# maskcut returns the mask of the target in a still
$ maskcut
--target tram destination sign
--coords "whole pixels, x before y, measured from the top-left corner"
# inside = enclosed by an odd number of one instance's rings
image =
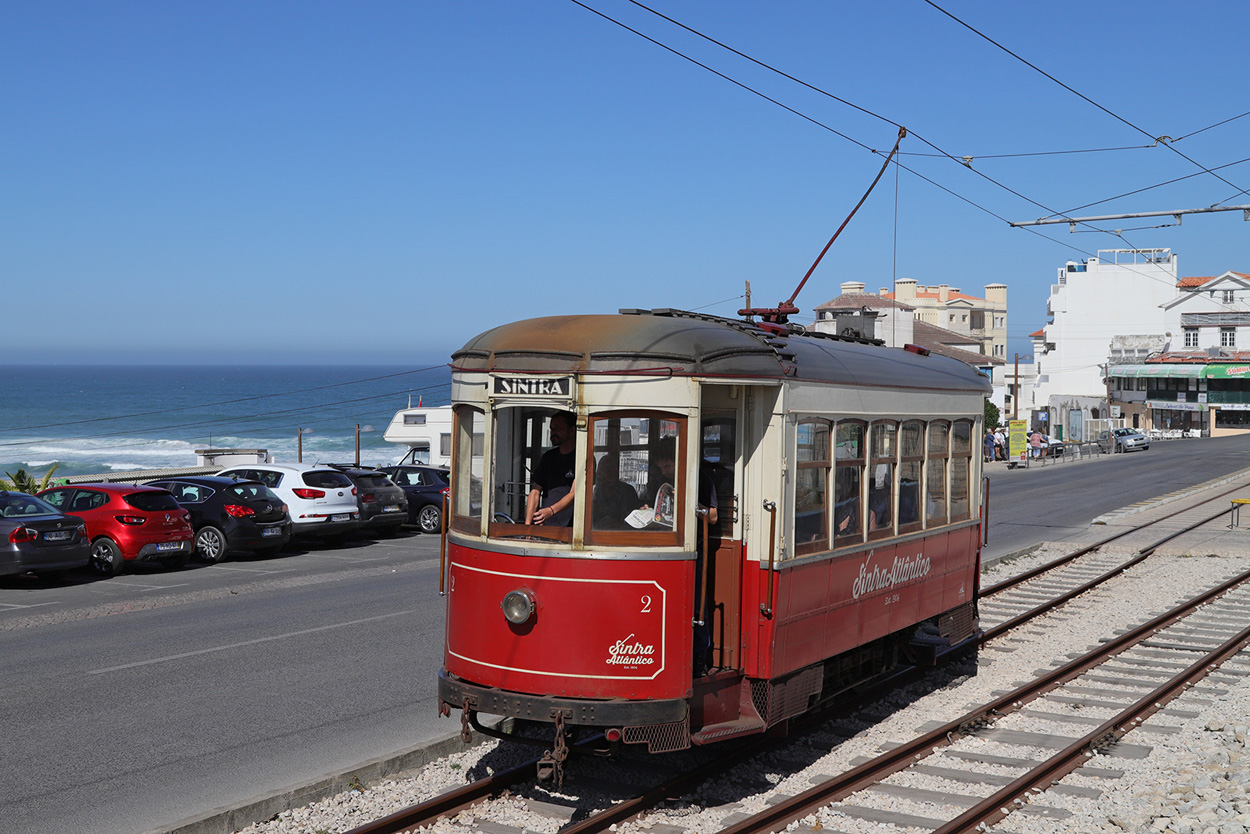
[[[572,394],[572,377],[530,376],[494,376],[493,381],[493,395],[505,397],[525,397],[571,399]]]

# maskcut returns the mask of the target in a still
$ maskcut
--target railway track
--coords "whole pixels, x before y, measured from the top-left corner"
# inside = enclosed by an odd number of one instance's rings
[[[888,825],[891,819],[940,831],[962,831],[993,823],[996,815],[1019,808],[1030,814],[1058,815],[1041,803],[1015,801],[1079,767],[1087,753],[1118,743],[1121,750],[1136,750],[1117,739],[1146,718],[1250,639],[1250,634],[1234,634],[1197,664],[1150,655],[1126,657],[1107,674],[1134,681],[1127,690],[1144,696],[1124,706],[1114,699],[1103,702],[1083,691],[1105,685],[1096,679],[1092,687],[1077,680],[1113,655],[1123,653],[1168,623],[1175,627],[1182,619],[1181,606],[1134,629],[1086,655],[1052,670],[1042,670],[1035,680],[936,727],[876,758],[866,761],[795,798],[778,800],[764,816],[741,820],[722,830],[732,832],[778,830],[823,808],[824,828],[848,817]],[[1190,510],[1185,509],[1104,539],[1091,546],[984,589],[981,594],[991,612],[985,641],[993,640],[1119,576],[1148,557],[1164,542],[1223,517],[1228,511],[1207,515],[1149,544],[1127,558],[1097,554],[1100,547]],[[606,808],[590,811],[581,809],[559,824],[560,834],[582,834],[616,827],[779,744],[775,740],[765,739],[717,754],[711,762],[690,767]],[[349,834],[384,834],[428,828],[438,819],[451,820],[533,778],[535,763],[529,763],[352,830]],[[1063,717],[1078,717],[1087,730],[1081,735],[1049,734],[1071,740],[1059,754],[1041,759],[1032,747],[1018,755],[966,752],[952,742],[981,738],[993,726],[1001,738],[1009,731],[996,727],[1004,718],[1022,713],[1033,720],[1056,721]],[[951,771],[952,761],[965,769],[979,763],[1022,772],[1009,779],[1000,773],[968,776],[976,784],[1002,782],[991,795],[901,787],[882,781],[897,773],[916,768],[937,768],[928,773]],[[927,802],[957,802],[959,813],[948,820],[845,802],[859,793],[876,794],[923,805]],[[1160,682],[1161,671],[1183,664],[1189,677]],[[1124,707],[1090,725],[1090,713],[1114,709]],[[1052,709],[1042,710],[1026,706],[1043,698]],[[461,817],[472,831],[480,823],[477,816]],[[1250,581],[1250,572],[1228,583],[1230,588]],[[944,765],[925,764],[914,760],[939,756]],[[1198,606],[1228,589],[1205,592]],[[1250,592],[1244,592],[1244,604],[1243,614],[1250,614]]]

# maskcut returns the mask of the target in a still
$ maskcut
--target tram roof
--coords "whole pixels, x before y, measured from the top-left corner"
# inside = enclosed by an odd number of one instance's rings
[[[452,355],[454,369],[503,373],[667,373],[683,375],[801,380],[844,384],[990,393],[990,379],[963,362],[934,354],[925,355],[861,340],[810,333],[773,334],[753,323],[674,310],[624,310],[618,315],[575,315],[535,318],[502,325],[476,336]]]

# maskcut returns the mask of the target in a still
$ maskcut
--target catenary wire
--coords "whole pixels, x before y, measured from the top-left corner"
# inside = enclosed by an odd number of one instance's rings
[[[1174,147],[1167,137],[1154,136],[1148,131],[1122,117],[1090,98],[996,41],[961,19],[942,8],[932,0],[922,0],[927,4],[975,34],[1019,61],[1103,112],[1136,131],[1156,141],[1182,158],[1223,182],[1240,191],[1221,202],[1227,202],[1237,196],[1247,193],[1247,190],[1226,179]]]

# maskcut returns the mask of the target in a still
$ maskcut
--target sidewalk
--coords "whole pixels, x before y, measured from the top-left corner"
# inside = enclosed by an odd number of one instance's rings
[[[984,464],[984,474],[992,474],[998,472],[1016,471],[1057,466],[1067,466],[1095,461],[1104,456],[1095,442],[1081,444],[1065,444],[1064,454],[1037,458],[1027,458],[1023,461],[995,461]]]

